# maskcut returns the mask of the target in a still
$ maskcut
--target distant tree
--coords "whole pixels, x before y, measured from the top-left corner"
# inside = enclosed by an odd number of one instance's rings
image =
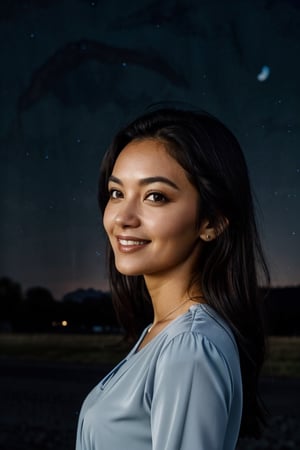
[[[30,288],[26,291],[25,298],[23,304],[23,322],[20,328],[25,331],[30,331],[39,332],[50,331],[52,328],[52,322],[56,314],[57,307],[57,303],[54,299],[52,293],[47,289],[43,287],[38,286]]]
[[[84,321],[84,325],[89,329],[91,329],[96,326],[100,326],[106,329],[111,329],[119,327],[114,310],[112,305],[111,298],[110,294],[99,291],[98,297],[86,297],[83,301],[81,306],[82,310],[82,317]]]
[[[0,280],[0,330],[6,331],[10,331],[13,327],[14,320],[18,309],[22,300],[22,294],[21,285],[7,277],[2,277]]]
[[[112,304],[110,293],[92,289],[78,289],[78,290],[68,293],[63,297],[63,307],[64,315],[67,319],[70,325],[69,329],[73,331],[82,331],[89,332],[97,329],[101,329],[107,332],[120,329]]]
[[[27,290],[25,296],[25,301],[29,302],[32,305],[38,308],[39,309],[45,309],[45,307],[47,307],[52,306],[54,301],[55,301],[51,292],[51,291],[46,288],[38,286],[36,287],[32,287]]]
[[[274,288],[269,291],[265,304],[265,313],[268,335],[300,335],[300,325],[299,321],[300,313],[300,287],[288,287],[284,288]]]

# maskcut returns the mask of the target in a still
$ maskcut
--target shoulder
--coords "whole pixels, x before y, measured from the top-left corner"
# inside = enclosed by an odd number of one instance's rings
[[[189,347],[194,341],[194,345],[208,343],[217,348],[221,353],[238,355],[238,351],[235,339],[229,326],[212,308],[206,305],[198,305],[190,308],[187,313],[176,321],[174,321],[172,325],[166,329],[166,334],[163,347],[162,352],[170,345],[173,344],[184,348],[185,346]]]
[[[166,334],[163,345],[160,350],[157,363],[161,367],[166,365],[174,370],[174,372],[183,370],[193,370],[196,368],[201,368],[205,370],[213,371],[230,379],[234,384],[240,377],[240,372],[239,355],[236,343],[233,335],[229,327],[218,315],[214,310],[205,305],[191,307],[189,312],[177,320],[166,330]]]

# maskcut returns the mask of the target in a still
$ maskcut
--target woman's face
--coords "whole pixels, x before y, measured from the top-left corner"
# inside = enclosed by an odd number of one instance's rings
[[[156,140],[147,139],[140,141],[132,141],[123,149],[116,161],[110,178],[108,187],[110,195],[104,214],[104,226],[109,238],[115,257],[115,262],[117,270],[125,275],[164,276],[169,275],[179,277],[190,278],[193,267],[201,249],[201,241],[199,237],[199,231],[196,227],[199,201],[198,193],[194,186],[189,182],[183,169],[167,152],[163,144]]]

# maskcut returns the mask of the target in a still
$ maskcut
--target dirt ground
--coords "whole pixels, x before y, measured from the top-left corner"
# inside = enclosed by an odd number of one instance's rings
[[[110,367],[63,364],[33,363],[6,359],[0,361],[0,450],[73,450],[75,445],[76,425],[81,404],[85,396],[89,391],[108,371]],[[262,396],[270,412],[270,424],[262,439],[258,441],[244,441],[239,443],[238,450],[249,450],[260,449],[277,450],[300,449],[300,379],[289,379],[270,378],[262,380],[261,385]]]

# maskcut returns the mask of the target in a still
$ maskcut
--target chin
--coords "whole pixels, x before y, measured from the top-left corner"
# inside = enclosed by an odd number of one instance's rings
[[[116,263],[116,268],[119,273],[125,276],[139,276],[144,274],[140,272],[142,271],[136,269],[127,267],[119,266]]]

